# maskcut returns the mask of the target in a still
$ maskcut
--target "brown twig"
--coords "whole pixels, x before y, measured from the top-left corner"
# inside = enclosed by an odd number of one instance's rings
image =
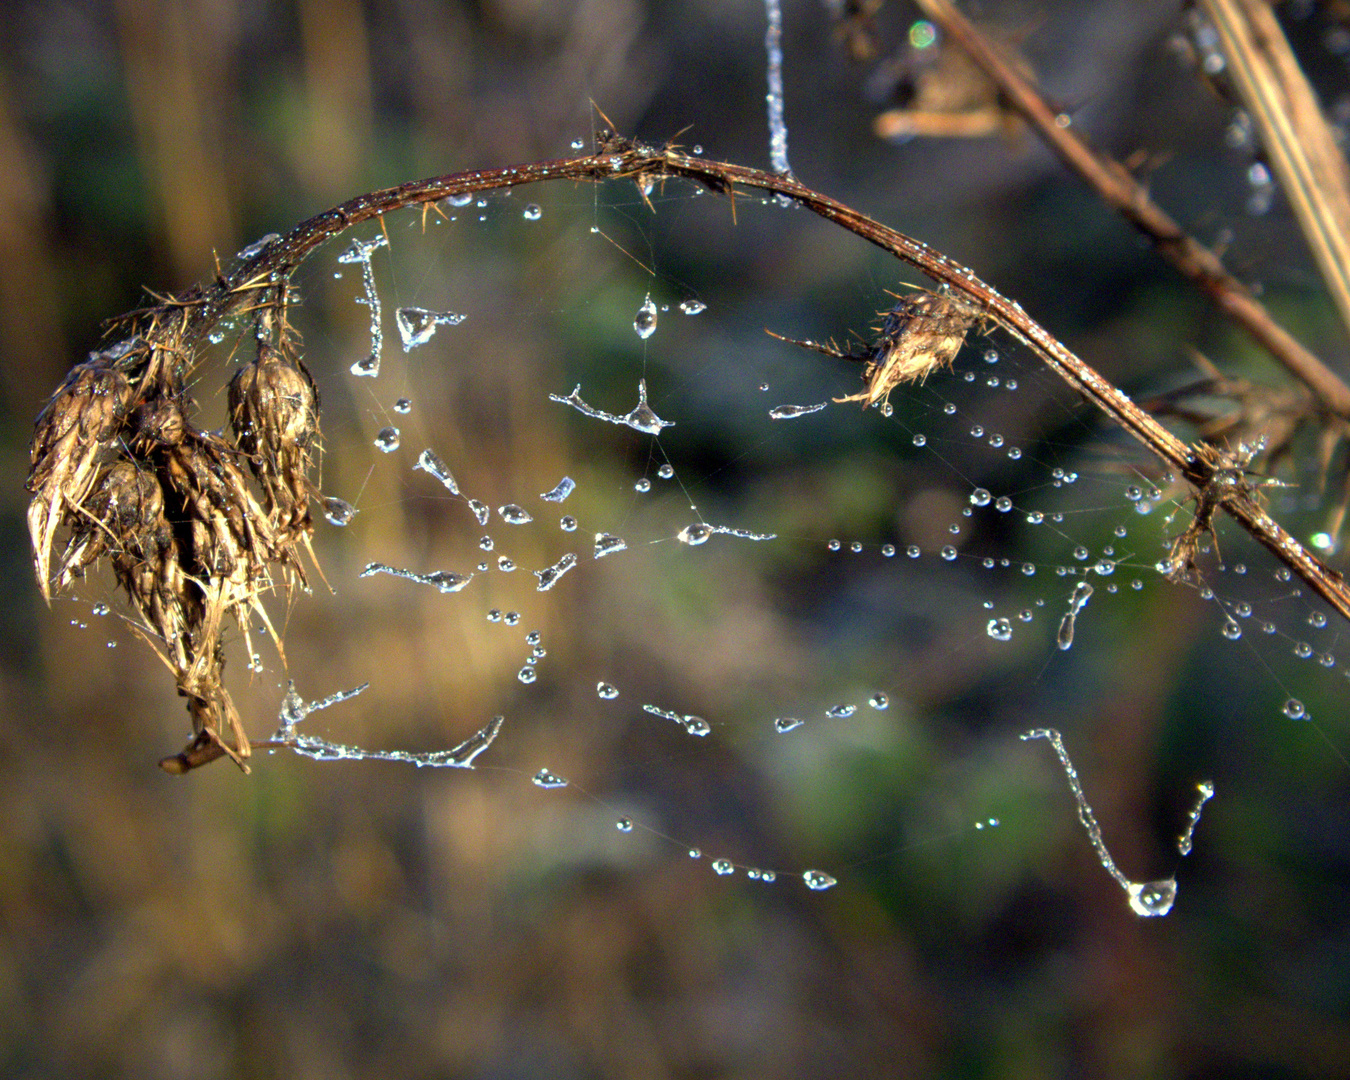
[[[1008,101],[1033,125],[1064,162],[1093,187],[1104,200],[1151,239],[1161,254],[1203,291],[1292,374],[1308,387],[1323,410],[1350,420],[1350,387],[1274,320],[1262,303],[1237,279],[1227,271],[1216,254],[1189,235],[1150,198],[1147,191],[1122,164],[1092,150],[1044,99],[1027,78],[1001,56],[998,49],[947,0],[916,0],[921,9],[1000,86]]]

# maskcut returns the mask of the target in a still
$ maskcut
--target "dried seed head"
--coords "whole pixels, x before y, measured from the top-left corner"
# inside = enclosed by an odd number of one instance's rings
[[[182,407],[171,398],[157,397],[138,405],[131,417],[131,427],[133,435],[133,445],[138,453],[147,454],[158,448],[176,446],[183,441],[186,425]]]
[[[967,332],[979,318],[979,311],[965,298],[956,294],[919,291],[899,298],[900,302],[885,315],[869,351],[863,377],[869,382],[865,391],[835,401],[862,401],[865,407],[887,399],[891,390],[906,382],[923,382],[930,373],[951,364],[964,343]]]
[[[122,431],[133,393],[131,382],[111,358],[97,353],[73,369],[36,421],[27,487],[33,495],[27,517],[34,550],[35,569],[44,597],[50,599],[50,554],[57,528],[82,504],[96,478],[97,464]]]

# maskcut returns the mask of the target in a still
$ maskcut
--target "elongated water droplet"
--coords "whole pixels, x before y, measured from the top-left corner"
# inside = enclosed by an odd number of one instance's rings
[[[563,575],[577,565],[577,556],[572,553],[566,553],[553,566],[534,572],[538,580],[537,591],[547,591],[553,588]]]
[[[565,476],[548,492],[540,495],[542,500],[558,503],[565,501],[575,488],[575,482],[569,477]]]
[[[677,539],[690,546],[695,546],[705,543],[714,531],[712,527],[702,523],[694,523],[681,530],[677,535]]]
[[[548,768],[543,768],[532,777],[532,781],[536,786],[547,789],[553,789],[565,787],[569,784],[567,780],[551,772]]]
[[[634,329],[638,336],[643,339],[651,337],[657,327],[658,314],[656,306],[648,295],[639,309],[633,323]]]
[[[356,508],[346,501],[336,497],[325,497],[322,504],[325,517],[330,523],[336,526],[345,526],[349,524],[357,513]]]
[[[424,576],[426,583],[434,585],[443,593],[453,593],[461,591],[469,582],[473,578],[472,574],[461,574],[448,571],[435,571]]]
[[[706,304],[699,300],[695,299],[682,301],[679,306],[682,312],[687,315],[696,315],[706,310]]]
[[[459,494],[457,483],[443,460],[431,449],[426,449],[420,455],[413,468],[426,472],[445,486],[448,491],[455,495]]]
[[[469,499],[468,504],[469,508],[480,526],[487,526],[490,515],[490,509],[487,505],[476,499]]]
[[[779,406],[769,410],[769,417],[776,420],[791,419],[811,414],[821,411],[830,403],[826,401],[811,405],[798,405],[792,404]]]
[[[620,537],[604,533],[596,533],[595,540],[593,558],[598,559],[614,553],[626,550],[627,546],[625,541]]]
[[[513,503],[504,505],[498,508],[498,513],[502,520],[509,524],[518,525],[526,524],[533,520],[531,515],[522,507]]]
[[[782,717],[774,719],[774,728],[777,733],[781,734],[795,729],[804,723],[803,719],[792,717]]]
[[[853,716],[856,712],[856,705],[850,704],[840,704],[831,707],[826,710],[826,716],[835,719],[841,719]]]
[[[804,881],[808,888],[814,891],[822,891],[830,888],[837,884],[837,880],[830,875],[822,871],[812,869],[805,871],[802,875]]]
[[[637,405],[622,421],[635,430],[654,435],[659,435],[662,429],[670,426],[674,426],[673,422],[666,422],[659,418],[649,406],[647,402],[647,389],[645,379],[640,379],[638,384],[639,394],[639,401]]]

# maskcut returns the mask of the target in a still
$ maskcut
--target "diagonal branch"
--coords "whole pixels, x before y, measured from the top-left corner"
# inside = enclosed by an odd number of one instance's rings
[[[1309,388],[1322,410],[1350,420],[1350,389],[1338,376],[1275,321],[1263,304],[1223,266],[1219,256],[1189,235],[1151,199],[1145,187],[1120,163],[1091,149],[1070,126],[1065,126],[1034,86],[1000,55],[996,47],[947,0],[917,0],[918,5],[1000,88],[1010,104],[1036,128],[1048,145],[1108,203],[1154,242],[1155,248],[1292,374]]]

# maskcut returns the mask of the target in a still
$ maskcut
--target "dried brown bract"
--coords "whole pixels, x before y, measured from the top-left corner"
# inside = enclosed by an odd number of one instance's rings
[[[1213,525],[1214,514],[1221,508],[1239,498],[1258,498],[1261,484],[1248,481],[1248,467],[1264,448],[1264,443],[1258,442],[1250,446],[1241,443],[1236,452],[1206,443],[1193,443],[1193,451],[1211,471],[1209,479],[1194,497],[1196,507],[1194,515],[1180,536],[1174,540],[1168,556],[1161,568],[1170,580],[1180,582],[1190,581],[1196,567],[1195,559],[1202,541],[1207,534],[1218,544]]]
[[[304,365],[290,353],[282,304],[265,291],[253,310],[258,332],[258,359],[239,370],[229,388],[232,441],[195,425],[196,404],[187,388],[195,300],[166,301],[133,324],[139,332],[74,369],[39,418],[31,452],[29,524],[39,584],[47,598],[69,587],[105,558],[137,619],[132,624],[173,673],[191,717],[193,737],[185,751],[160,763],[176,773],[227,755],[243,766],[251,745],[223,682],[225,626],[233,619],[251,656],[250,626],[259,621],[281,646],[261,599],[273,590],[306,583],[298,548],[309,548],[312,524],[307,503],[315,489],[308,475],[319,443],[319,395]],[[67,537],[52,567],[55,539],[63,530]]]
[[[786,338],[770,332],[774,337],[833,356],[865,362],[863,377],[868,385],[863,392],[834,400],[838,402],[861,401],[865,407],[887,402],[891,391],[906,382],[922,382],[934,371],[951,365],[965,341],[966,334],[982,316],[980,310],[966,298],[944,291],[920,290],[897,298],[900,302],[887,312],[879,313],[883,322],[872,330],[877,336],[861,351],[844,352],[833,346]]]

